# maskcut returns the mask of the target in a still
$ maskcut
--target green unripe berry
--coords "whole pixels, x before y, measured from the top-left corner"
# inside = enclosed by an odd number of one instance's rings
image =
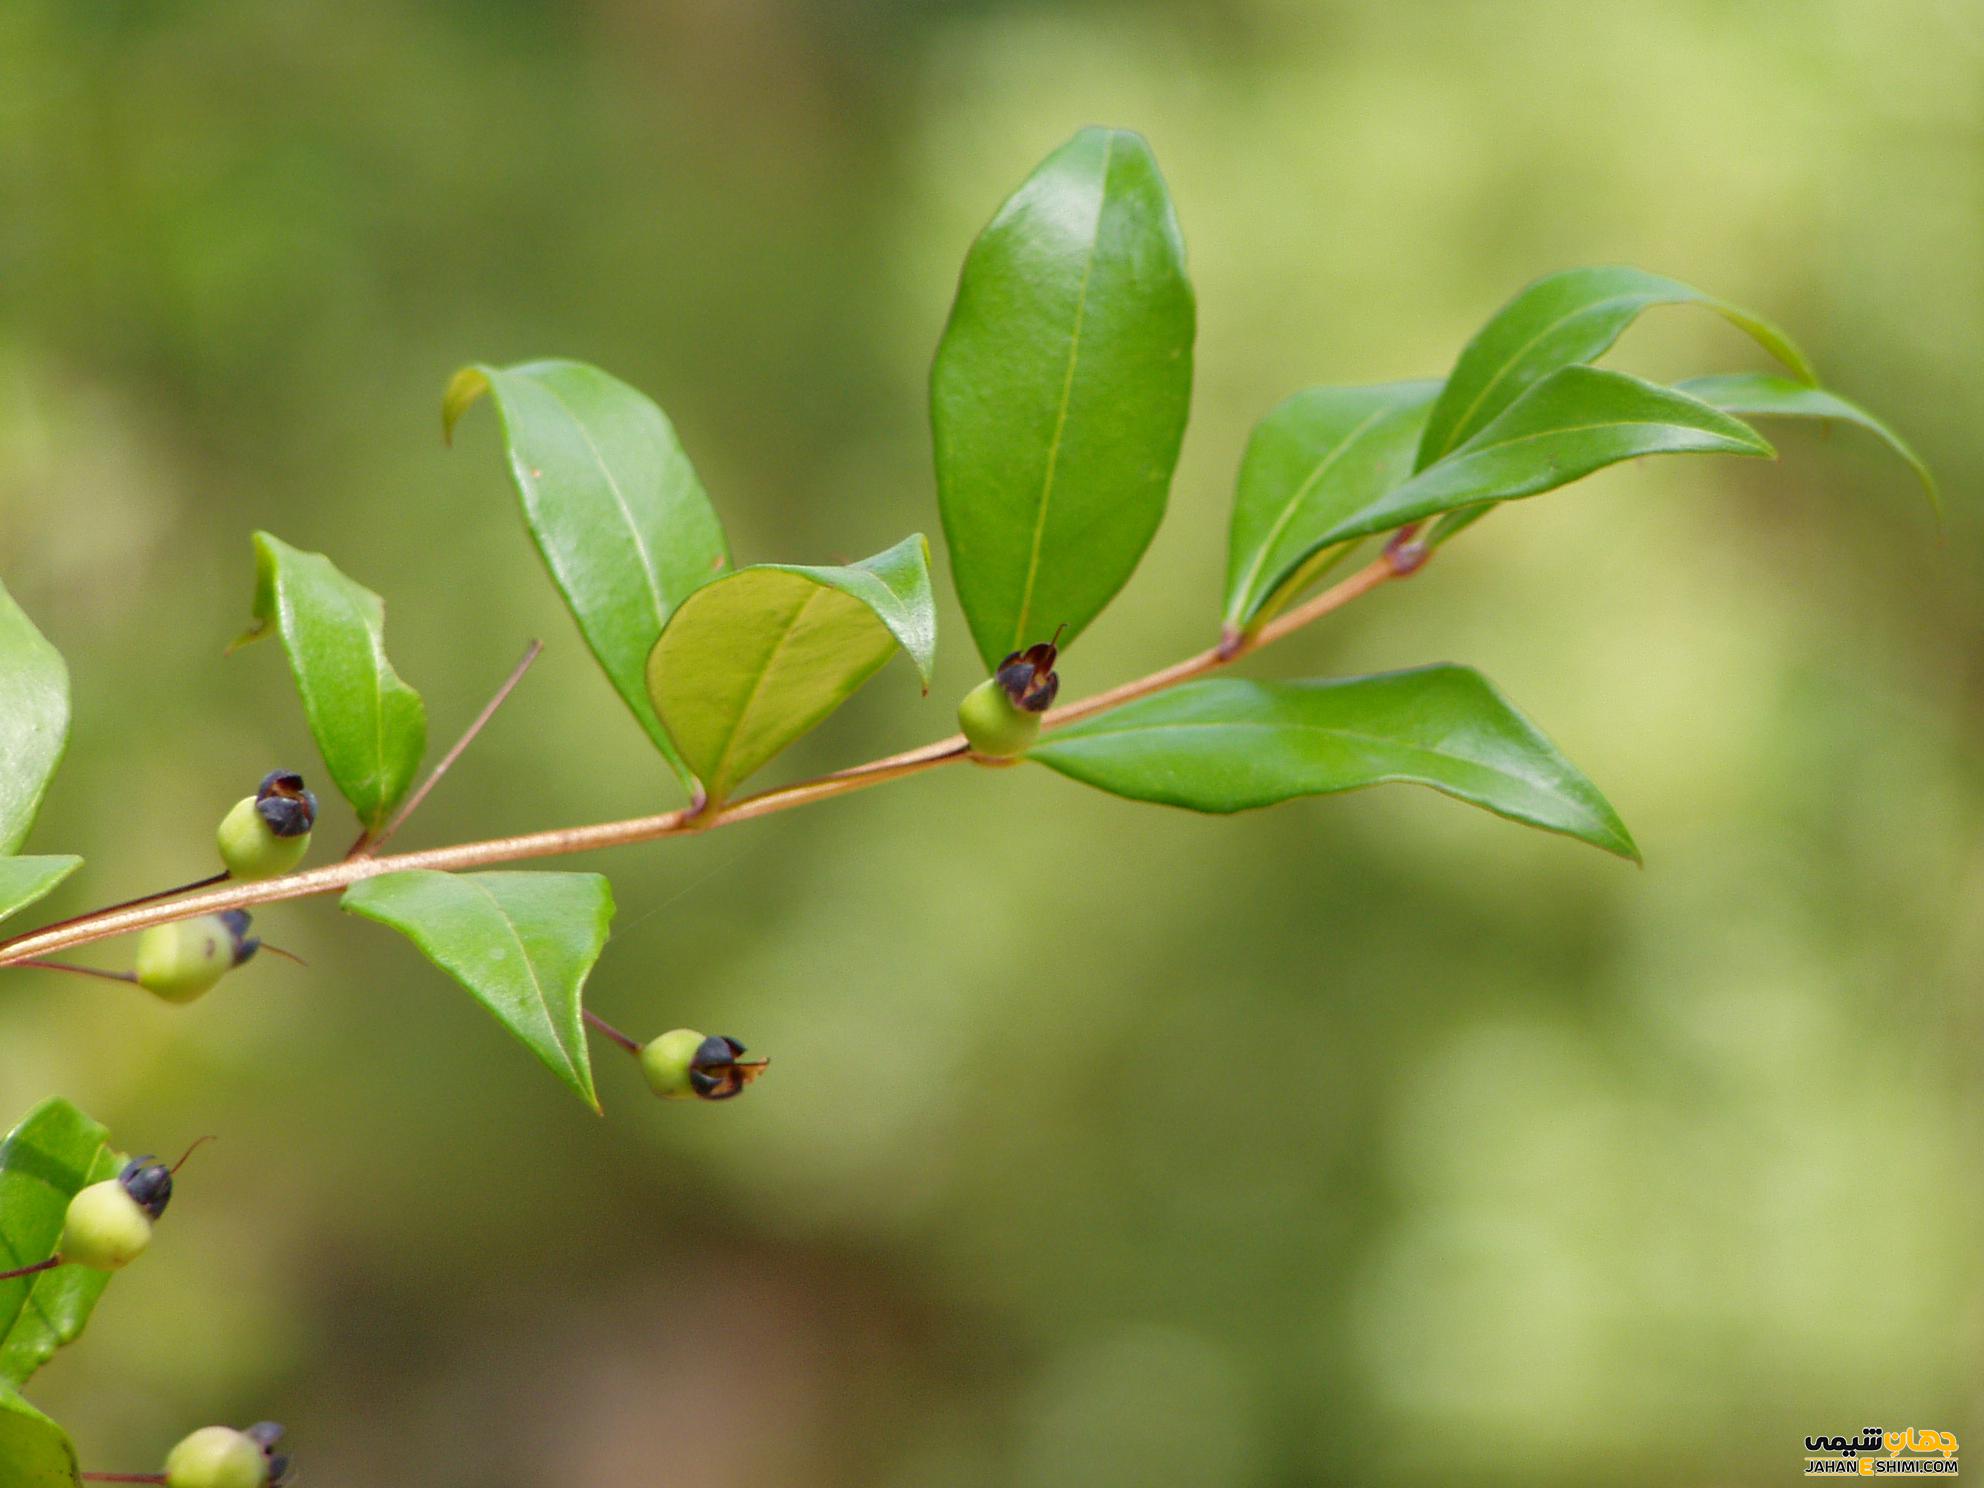
[[[684,1028],[664,1033],[641,1048],[639,1056],[645,1078],[655,1094],[665,1099],[723,1100],[736,1096],[761,1073],[769,1061],[740,1059],[746,1048],[735,1040]]]
[[[105,1271],[121,1270],[146,1249],[152,1236],[153,1217],[119,1180],[111,1179],[81,1189],[70,1202],[57,1252],[63,1262]]]
[[[225,816],[217,832],[217,847],[230,874],[237,879],[254,880],[279,876],[292,870],[307,852],[316,815],[316,800],[299,775],[278,771],[265,778],[256,794],[237,803]]]
[[[959,725],[974,753],[1004,759],[1022,753],[1038,736],[1042,717],[1058,694],[1059,680],[1055,667],[1059,655],[1054,640],[1008,654],[992,677],[967,694],[958,710]]]
[[[979,754],[999,758],[1018,755],[1033,743],[1040,730],[1041,715],[1018,707],[994,677],[982,683],[967,694],[958,709],[959,725],[972,749]]]
[[[170,1003],[188,1004],[208,992],[227,972],[253,956],[260,942],[246,934],[251,919],[244,911],[235,910],[152,927],[140,935],[133,974],[140,985]]]
[[[271,1460],[262,1443],[248,1434],[225,1426],[209,1426],[193,1432],[170,1450],[165,1465],[166,1488],[264,1488],[271,1480]]]
[[[277,837],[257,809],[256,799],[251,796],[242,799],[226,814],[217,832],[217,846],[223,862],[232,876],[238,879],[252,880],[279,876],[293,869],[306,853],[309,845],[309,834],[287,838]]]

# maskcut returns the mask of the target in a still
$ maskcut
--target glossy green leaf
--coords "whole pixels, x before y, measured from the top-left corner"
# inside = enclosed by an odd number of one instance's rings
[[[1313,537],[1317,546],[1382,532],[1444,512],[1529,496],[1566,485],[1619,461],[1655,454],[1716,453],[1769,457],[1774,451],[1752,428],[1696,398],[1614,371],[1576,366],[1562,369],[1534,387],[1464,447]]]
[[[932,414],[940,506],[957,588],[975,643],[987,666],[1065,626],[1063,645],[1077,637],[1127,581],[1160,523],[1187,418],[1195,311],[1181,236],[1163,180],[1145,141],[1126,130],[1084,129],[1044,161],[999,211],[971,248],[933,368]]]
[[[1657,305],[1696,304],[1715,311],[1747,333],[1806,382],[1817,378],[1801,351],[1781,331],[1763,319],[1673,279],[1625,266],[1601,266],[1563,271],[1532,283],[1494,315],[1463,351],[1426,424],[1416,464],[1422,470],[1469,442],[1530,388],[1561,368],[1591,361],[1603,354],[1642,312]]]
[[[509,463],[531,534],[594,655],[623,700],[686,785],[690,777],[652,706],[645,685],[646,660],[672,612],[688,594],[729,566],[721,524],[668,418],[649,398],[594,367],[570,361],[540,361],[501,369],[478,365],[456,374],[443,409],[447,430],[484,391],[492,395],[501,421]]]
[[[66,666],[59,654],[0,585],[0,856],[15,852],[27,836],[66,742],[69,724],[69,680]]]
[[[1246,626],[1287,590],[1321,548],[1316,536],[1367,507],[1410,477],[1425,418],[1442,385],[1436,381],[1418,381],[1368,387],[1317,387],[1297,393],[1273,409],[1254,429],[1241,468],[1230,534],[1224,620],[1231,627]]]
[[[1028,756],[1070,777],[1124,797],[1216,813],[1243,811],[1301,796],[1327,794],[1395,781],[1422,784],[1522,823],[1569,835],[1637,862],[1637,849],[1614,811],[1589,781],[1478,673],[1465,667],[1445,665],[1346,680],[1284,683],[1217,679],[1186,684],[1048,733]]]
[[[264,531],[253,534],[258,574],[252,627],[234,644],[243,645],[275,630],[288,658],[309,725],[332,779],[369,832],[383,825],[412,784],[426,744],[426,715],[420,696],[401,680],[386,657],[383,640],[384,604],[377,595],[345,576],[325,556],[292,548]]]
[[[584,1030],[581,999],[584,982],[605,945],[614,908],[611,886],[603,876],[588,873],[496,872],[460,875],[412,869],[359,881],[344,894],[342,908],[401,931],[432,961],[463,985],[520,1041],[593,1109],[598,1111]]]
[[[1940,511],[1940,497],[1933,473],[1895,429],[1869,411],[1831,391],[1772,374],[1734,373],[1689,379],[1678,384],[1679,389],[1729,413],[1745,417],[1791,417],[1849,424],[1873,433],[1910,466],[1921,483],[1932,505]]]
[[[49,1099],[30,1111],[0,1143],[0,1271],[35,1264],[56,1252],[70,1198],[86,1185],[114,1176],[123,1159],[106,1146],[107,1131],[63,1099]],[[107,1273],[80,1266],[66,1266],[0,1283],[0,1381],[20,1386],[63,1345],[79,1336],[110,1277]]]
[[[7,1488],[78,1488],[81,1482],[75,1450],[66,1432],[10,1388],[0,1384],[0,1483]]]
[[[42,898],[79,867],[83,859],[70,855],[49,855],[7,858],[0,858],[0,921]]]
[[[751,565],[691,594],[672,617],[650,657],[647,682],[655,708],[710,799],[723,800],[735,786],[830,715],[901,647],[912,657],[927,687],[934,658],[936,623],[925,538],[917,534],[881,554],[849,567]]]

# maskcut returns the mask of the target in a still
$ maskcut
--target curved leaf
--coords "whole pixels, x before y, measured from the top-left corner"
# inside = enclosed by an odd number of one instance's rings
[[[649,662],[648,685],[655,708],[710,799],[722,800],[744,779],[825,719],[901,647],[911,655],[927,686],[934,657],[935,617],[925,538],[917,534],[881,554],[850,567],[750,566],[707,585],[683,601],[656,644]]]
[[[1273,409],[1254,429],[1241,467],[1230,534],[1224,620],[1231,627],[1242,627],[1255,619],[1321,548],[1315,536],[1369,505],[1410,477],[1425,418],[1442,385],[1436,381],[1415,381],[1368,387],[1317,387],[1297,393]]]
[[[324,555],[297,550],[264,531],[253,534],[257,562],[255,622],[234,645],[259,640],[273,626],[281,638],[310,728],[332,778],[369,832],[381,827],[412,784],[426,745],[426,715],[420,696],[403,683],[387,659],[383,643],[384,605],[377,595],[345,576]]]
[[[11,1389],[0,1385],[0,1482],[11,1488],[78,1488],[81,1482],[74,1446],[65,1432]]]
[[[46,640],[4,588],[0,585],[0,857],[15,852],[27,836],[66,742],[69,724],[69,689],[67,668],[57,650]]]
[[[1471,521],[1486,505],[1556,489],[1619,461],[1655,454],[1720,453],[1769,457],[1775,452],[1752,428],[1695,398],[1619,372],[1573,365],[1556,372],[1530,390],[1468,444],[1314,537],[1317,546],[1381,532],[1461,507],[1475,508],[1462,516]]]
[[[82,858],[70,855],[50,855],[0,859],[0,919],[4,919],[46,895],[64,879],[81,866]]]
[[[86,1185],[114,1176],[123,1159],[107,1147],[105,1129],[64,1100],[50,1099],[31,1110],[0,1144],[0,1271],[34,1264],[55,1253],[70,1199]],[[0,1283],[0,1381],[19,1386],[61,1347],[79,1337],[110,1275],[83,1266],[66,1266]],[[0,1482],[14,1482],[0,1473]]]
[[[645,686],[646,660],[674,608],[691,592],[729,566],[724,530],[669,420],[651,399],[596,368],[572,361],[541,361],[504,368],[474,366],[457,373],[444,402],[444,428],[451,434],[455,421],[485,392],[494,396],[512,475],[537,547],[607,678],[687,786],[691,778],[651,705]]]
[[[1801,351],[1781,331],[1763,319],[1673,279],[1625,266],[1596,266],[1565,271],[1542,278],[1523,289],[1485,324],[1463,351],[1427,421],[1415,468],[1424,469],[1470,441],[1531,387],[1560,368],[1591,361],[1604,353],[1640,314],[1652,306],[1691,303],[1711,309],[1743,330],[1804,381],[1816,382],[1816,375]]]
[[[1216,679],[1186,684],[1051,732],[1027,755],[1065,775],[1119,796],[1223,814],[1388,782],[1419,783],[1522,823],[1569,835],[1636,862],[1639,853],[1615,812],[1588,780],[1478,673],[1469,668],[1445,665],[1338,681],[1277,683]]]
[[[1772,374],[1738,373],[1693,378],[1677,384],[1680,390],[1726,412],[1745,417],[1777,416],[1824,420],[1855,425],[1876,435],[1915,472],[1933,506],[1940,512],[1940,496],[1934,477],[1926,464],[1891,426],[1860,406],[1831,391]]]
[[[931,405],[940,506],[958,592],[975,642],[987,666],[1064,626],[1064,646],[1083,630],[1127,581],[1160,523],[1188,412],[1195,313],[1181,235],[1163,182],[1146,142],[1127,130],[1084,129],[1044,161],[993,218],[968,253],[954,305],[932,368]]]
[[[432,961],[468,989],[499,1021],[587,1104],[598,1111],[584,1030],[581,998],[584,981],[604,947],[614,909],[610,883],[601,875],[584,873],[496,872],[462,875],[410,869],[355,882],[343,896],[341,908],[401,931]]]

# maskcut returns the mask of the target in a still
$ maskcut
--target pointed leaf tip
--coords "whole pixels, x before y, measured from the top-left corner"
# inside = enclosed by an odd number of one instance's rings
[[[272,631],[280,637],[310,727],[332,779],[369,831],[380,827],[410,788],[426,745],[426,714],[420,695],[402,681],[386,656],[383,637],[384,604],[380,597],[343,574],[326,556],[293,548],[265,531],[253,534],[257,566],[253,625],[236,641],[236,648]]]
[[[1419,783],[1519,822],[1573,837],[1620,857],[1639,862],[1638,846],[1597,788],[1481,675],[1467,667],[1442,665],[1332,681],[1270,683],[1217,679],[1189,683],[1050,732],[1027,756],[1073,779],[1128,798],[1224,815],[1304,796],[1336,793],[1391,782]]]
[[[1182,238],[1168,192],[1145,140],[1127,131],[1091,128],[1079,132],[1040,163],[1000,208],[969,250],[931,372],[930,403],[940,511],[960,602],[986,667],[1066,624],[1063,645],[1071,644],[1129,580],[1161,521],[1187,420],[1196,308]]]
[[[824,720],[900,649],[911,655],[926,690],[935,656],[936,622],[926,542],[919,533],[858,564],[840,567],[754,564],[711,582],[689,596],[672,616],[649,657],[646,680],[654,709],[710,799],[722,801],[747,777]]]
[[[496,872],[457,875],[429,870],[408,870],[359,881],[346,891],[340,907],[400,931],[432,961],[470,991],[498,1021],[597,1114],[601,1108],[594,1086],[583,1022],[582,994],[586,979],[604,947],[615,908],[610,883],[598,873]]]
[[[444,443],[451,446],[453,430],[459,420],[490,388],[489,376],[483,366],[472,364],[459,369],[452,377],[445,391],[442,408]]]
[[[620,697],[686,788],[694,782],[652,707],[645,681],[647,660],[666,622],[686,597],[729,567],[728,545],[720,521],[671,421],[657,403],[596,367],[567,360],[544,360],[500,368],[477,366],[458,374],[449,399],[457,413],[486,388],[499,416],[508,468],[534,541],[591,651]]]

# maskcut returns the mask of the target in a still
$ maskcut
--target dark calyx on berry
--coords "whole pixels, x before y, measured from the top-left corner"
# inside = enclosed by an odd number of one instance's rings
[[[704,1039],[691,1058],[688,1077],[691,1087],[700,1098],[711,1100],[729,1099],[739,1094],[764,1068],[764,1061],[739,1062],[747,1049],[733,1038],[712,1035]]]
[[[234,909],[220,912],[216,917],[221,921],[232,941],[232,965],[238,967],[252,958],[260,948],[261,940],[248,934],[251,922],[251,915],[245,910]]]
[[[255,797],[255,809],[276,837],[291,838],[307,835],[312,831],[317,813],[317,801],[314,793],[305,788],[303,778],[298,774],[278,770],[270,773],[262,782]]]
[[[145,1155],[131,1159],[118,1174],[118,1181],[125,1191],[153,1220],[159,1219],[168,1206],[173,1190],[172,1170],[155,1156]]]
[[[1049,640],[1009,654],[995,671],[995,679],[1016,707],[1028,712],[1043,713],[1049,709],[1058,693],[1059,679],[1054,669],[1058,655],[1055,641]]]
[[[285,1434],[285,1429],[280,1423],[264,1421],[246,1428],[243,1434],[260,1444],[270,1461],[268,1480],[271,1488],[279,1488],[287,1482],[290,1465],[289,1456],[276,1454],[275,1448]]]

